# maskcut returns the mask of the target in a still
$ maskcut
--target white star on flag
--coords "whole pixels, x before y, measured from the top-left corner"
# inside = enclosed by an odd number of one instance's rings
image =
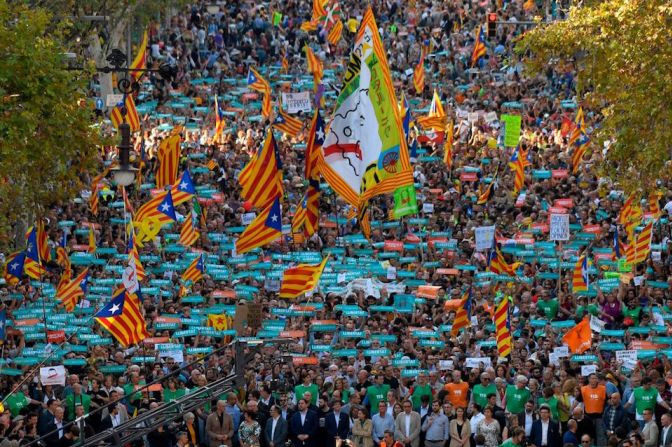
[[[110,309],[110,314],[113,314],[119,311],[120,310],[120,306],[119,305],[115,303]]]
[[[278,217],[277,218],[277,214],[276,216],[275,214],[271,216],[271,220],[274,222],[276,222]]]
[[[164,203],[161,208],[162,211],[165,212],[169,211],[171,207],[168,205],[170,204]]]

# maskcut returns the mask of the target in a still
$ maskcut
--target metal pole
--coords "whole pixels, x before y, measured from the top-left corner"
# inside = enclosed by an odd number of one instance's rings
[[[130,68],[132,63],[133,58],[132,51],[132,41],[131,34],[133,18],[130,12],[128,17],[127,34],[127,67]],[[129,80],[131,79],[131,75],[130,71],[127,71],[126,75]]]

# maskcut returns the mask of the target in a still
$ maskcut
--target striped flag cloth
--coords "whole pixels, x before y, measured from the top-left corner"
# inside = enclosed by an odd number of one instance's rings
[[[129,263],[132,258],[135,268],[135,274],[137,278],[138,282],[142,282],[146,276],[145,270],[141,263],[138,250],[135,241],[135,233],[133,223],[129,221],[129,236],[127,248],[127,252],[129,256]]]
[[[425,75],[424,64],[427,54],[428,50],[427,46],[423,45],[421,52],[420,59],[414,70],[413,79],[414,86],[417,94],[420,95],[424,91],[425,85]]]
[[[572,278],[572,292],[575,293],[580,292],[584,292],[588,291],[589,284],[588,265],[588,258],[586,255],[582,255],[578,260],[574,268]]]
[[[252,205],[258,208],[263,208],[276,197],[282,196],[283,192],[281,164],[278,147],[273,135],[272,131],[269,127],[264,143],[254,155],[238,176],[238,181],[242,188],[241,194],[244,199],[250,201]]]
[[[128,293],[125,288],[121,287],[114,295],[111,301],[95,314],[96,321],[115,337],[116,340],[125,347],[139,343],[149,336],[144,318],[140,311],[140,304],[137,295]]]
[[[629,249],[626,253],[626,260],[628,264],[634,265],[645,261],[649,255],[651,250],[652,233],[653,225],[653,220],[651,220],[643,229],[633,242],[629,245]]]
[[[444,145],[444,163],[449,170],[452,169],[453,161],[453,152],[454,134],[453,123],[452,121],[446,125],[446,139]]]
[[[24,268],[24,273],[33,279],[40,279],[42,275],[46,274],[46,270],[43,266],[39,254],[37,238],[37,231],[35,227],[31,227],[26,234],[27,246],[25,253]]]
[[[57,264],[64,268],[65,270],[70,269],[71,265],[69,257],[67,251],[67,235],[64,231],[56,249]]]
[[[576,114],[574,122],[574,126],[570,135],[568,142],[570,146],[574,145],[576,141],[580,138],[582,133],[585,133],[585,125],[584,112],[580,106]]]
[[[217,331],[221,331],[228,330],[232,325],[231,317],[225,314],[208,314],[207,326],[211,327]]]
[[[286,270],[283,275],[282,284],[279,293],[280,298],[291,299],[296,298],[302,294],[312,290],[316,287],[318,283],[329,257],[328,255],[320,264],[310,265],[312,264],[300,264]]]
[[[270,118],[272,111],[272,106],[270,90],[264,94],[262,101],[262,108],[261,112],[263,117],[266,118]]]
[[[64,307],[68,312],[72,312],[75,308],[80,298],[84,296],[88,280],[88,268],[87,268],[71,281],[58,288],[56,292],[56,299],[59,300]]]
[[[579,139],[575,143],[575,147],[572,153],[572,172],[573,174],[577,173],[588,147],[590,140],[586,133],[582,133]]]
[[[179,164],[181,153],[181,138],[179,134],[172,135],[162,141],[160,144],[158,152],[158,163],[156,175],[156,188],[163,188],[167,185],[171,185],[175,183],[177,179]]]
[[[218,163],[213,159],[210,159],[206,165],[209,170],[214,170],[218,167]]]
[[[203,275],[205,272],[204,256],[202,254],[192,261],[192,262],[183,273],[181,278],[183,282],[191,281],[194,283],[202,279]]]
[[[497,306],[494,317],[496,330],[496,339],[499,357],[507,357],[510,355],[512,346],[512,339],[510,323],[509,306],[509,301],[505,296]]]
[[[310,237],[317,231],[319,224],[319,202],[320,194],[319,183],[312,180],[296,211],[291,223],[293,233],[301,233],[306,237]]]
[[[148,32],[145,30],[143,34],[143,38],[138,48],[138,52],[131,65],[129,68],[132,70],[142,70],[146,69],[146,65],[148,41]],[[144,72],[142,71],[131,71],[131,76],[137,81],[143,76]]]
[[[305,178],[309,180],[319,180],[319,175],[318,163],[325,136],[325,126],[319,108],[316,108],[315,114],[311,123],[311,126],[306,147],[305,162]]]
[[[471,67],[475,67],[478,63],[481,58],[485,56],[487,52],[485,34],[483,25],[480,25],[476,31],[477,38],[475,42],[471,57]]]
[[[236,242],[236,252],[239,254],[244,254],[255,248],[268,244],[282,237],[282,217],[279,197],[276,197],[246,228]]]
[[[128,195],[125,189],[125,186],[121,186],[122,200],[123,198],[125,212],[129,213],[131,217],[133,216],[134,212],[134,208],[131,203],[128,197]]]
[[[525,181],[524,163],[521,157],[520,150],[517,148],[513,150],[511,158],[509,162],[509,166],[514,173],[514,186],[513,191],[515,195],[520,192],[524,185]]]
[[[324,71],[322,62],[319,59],[314,53],[312,49],[307,45],[304,48],[308,64],[308,72],[313,74],[314,81],[314,85],[317,86],[320,82],[323,77]]]
[[[489,261],[488,267],[490,272],[498,274],[506,274],[510,276],[517,276],[516,270],[520,264],[519,262],[515,262],[512,264],[508,264],[500,250],[496,248],[496,249],[490,252]]]
[[[38,249],[41,261],[44,263],[51,261],[51,255],[47,236],[44,225],[44,222],[40,220],[36,225],[37,229],[37,237]]]
[[[91,213],[95,216],[97,216],[99,208],[99,200],[98,187],[99,186],[95,185],[91,192],[91,195],[89,199],[89,206]]]
[[[659,203],[660,197],[660,192],[652,192],[649,196],[648,200],[649,202],[649,211],[652,215],[654,219],[658,219],[661,215],[661,211]]]
[[[339,42],[342,36],[343,24],[341,20],[337,20],[334,24],[329,31],[327,35],[327,39],[331,45],[335,45]]]
[[[494,178],[493,181],[487,185],[485,189],[478,197],[476,203],[478,205],[482,205],[486,204],[490,197],[494,186]]]
[[[274,121],[273,125],[275,128],[292,137],[296,137],[303,128],[303,123],[298,119],[293,117],[279,108],[278,114]]]
[[[193,211],[187,217],[184,222],[181,229],[180,233],[180,237],[178,242],[185,247],[189,247],[197,241],[200,236],[199,232],[195,229],[194,224],[194,216]]]
[[[248,71],[247,82],[247,86],[251,89],[257,91],[261,93],[270,93],[271,90],[270,85],[254,68],[250,66]]]
[[[463,294],[461,304],[457,311],[453,324],[451,328],[451,336],[457,336],[461,329],[471,327],[471,313],[472,303],[471,288]]]
[[[216,141],[218,141],[225,127],[225,123],[223,114],[223,110],[219,107],[218,98],[215,94],[214,104],[215,112],[215,131],[213,139]]]
[[[285,74],[288,73],[289,67],[289,62],[287,58],[287,54],[286,49],[283,53],[281,62],[282,70]]]
[[[89,228],[88,249],[88,253],[95,254],[97,248],[95,235],[95,231],[92,225]]]
[[[172,221],[177,221],[177,218],[170,188],[162,201],[158,206],[157,209],[159,213],[164,215],[168,217]]]
[[[587,292],[589,279],[588,274],[588,256],[584,255],[578,258],[579,259],[574,266],[574,271],[572,274],[572,292]]]
[[[183,173],[178,180],[172,186],[172,192],[174,205],[177,206],[183,203],[192,199],[196,193],[194,184],[190,175],[189,171],[185,169]]]
[[[135,132],[140,130],[140,119],[132,95],[125,94],[123,101],[116,106],[110,113],[110,118],[114,127],[118,130],[121,123],[125,122],[129,124],[131,132]]]

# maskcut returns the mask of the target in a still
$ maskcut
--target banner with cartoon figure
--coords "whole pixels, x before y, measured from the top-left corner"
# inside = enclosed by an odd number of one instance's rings
[[[388,65],[373,13],[370,7],[364,17],[347,67],[343,85],[337,100],[336,109],[322,149],[321,173],[334,190],[352,205],[360,207],[369,198],[413,183],[412,171],[400,116]]]

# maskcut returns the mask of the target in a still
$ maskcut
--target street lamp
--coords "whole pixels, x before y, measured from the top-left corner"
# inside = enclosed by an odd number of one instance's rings
[[[131,133],[129,123],[124,122],[119,125],[119,131],[121,135],[121,142],[118,148],[118,166],[112,169],[113,176],[115,184],[126,187],[130,185],[134,182],[137,169],[131,166],[130,163]]]

